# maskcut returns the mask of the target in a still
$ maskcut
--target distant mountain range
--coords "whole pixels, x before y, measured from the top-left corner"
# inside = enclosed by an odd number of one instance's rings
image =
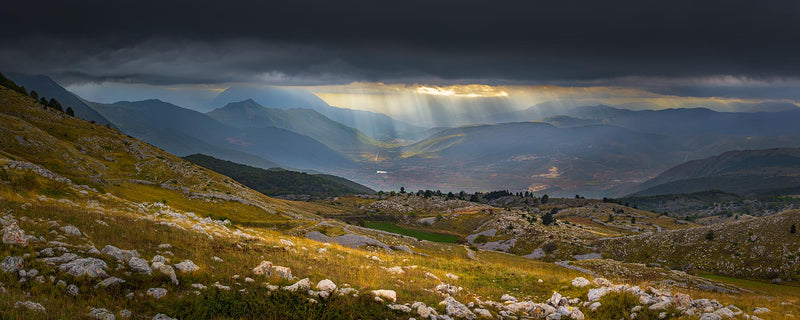
[[[800,148],[781,148],[777,149],[730,151],[717,156],[684,163],[669,169],[641,185],[641,191],[637,192],[632,196],[646,196],[662,194],[688,193],[712,190],[719,190],[746,196],[782,194],[792,194],[800,192]]]
[[[706,186],[723,183],[733,189],[711,188],[737,193],[760,193],[770,184],[781,188],[793,186],[794,177],[775,171],[762,174],[761,180],[736,180],[731,173],[689,176],[670,179],[659,178],[641,185],[672,167],[687,161],[705,158],[733,150],[749,150],[798,147],[800,139],[800,109],[782,104],[761,106],[774,112],[719,112],[708,109],[629,110],[600,105],[566,108],[554,102],[512,112],[492,113],[476,118],[489,124],[456,127],[418,128],[381,114],[332,107],[308,91],[270,87],[232,87],[219,94],[214,103],[220,104],[217,109],[203,113],[157,100],[103,104],[84,101],[46,77],[15,75],[19,79],[34,79],[24,84],[27,88],[51,95],[66,105],[73,103],[77,115],[94,115],[98,122],[107,121],[126,133],[181,156],[199,153],[259,168],[280,167],[331,173],[380,189],[428,189],[482,191],[497,189],[528,190],[559,196],[617,197],[639,192],[658,193],[684,188],[681,192],[705,191]],[[397,143],[410,137],[425,137],[407,145]],[[706,182],[677,185],[698,177]]]
[[[167,150],[179,155],[186,155],[199,152],[206,145],[247,153],[271,161],[268,167],[274,167],[276,163],[285,166],[304,169],[325,170],[352,166],[353,162],[344,156],[312,138],[282,128],[270,127],[236,128],[222,123],[205,114],[157,100],[148,100],[136,102],[119,102],[112,104],[92,104],[92,106],[126,132],[134,136],[157,146],[183,146],[183,153],[176,150]],[[251,161],[243,161],[225,156],[225,150],[212,149],[214,155],[230,160],[265,167]],[[181,145],[177,139],[201,142],[194,145]]]
[[[434,174],[437,187],[444,189],[486,190],[503,186],[511,188],[530,189],[565,196],[581,193],[590,196],[620,196],[640,191],[638,184],[651,178],[669,168],[687,160],[704,158],[732,150],[796,147],[800,138],[800,110],[750,113],[717,112],[707,109],[678,109],[633,111],[605,106],[587,106],[563,110],[567,115],[548,116],[537,122],[466,126],[442,131],[403,149],[397,160],[388,167],[412,188],[417,188],[424,178]],[[544,105],[538,114],[546,114],[558,111],[555,107]]]
[[[377,151],[377,142],[359,131],[328,118],[313,109],[289,109],[265,108],[251,99],[238,102],[230,103],[225,106],[206,113],[210,117],[222,123],[235,128],[246,129],[254,129],[270,127],[280,128],[308,136],[339,152],[355,154],[365,152],[372,154]]]
[[[525,109],[492,113],[484,117],[483,123],[499,123],[519,121],[540,121],[549,117],[564,116],[587,120],[609,120],[614,119],[623,123],[628,123],[622,119],[646,119],[649,115],[658,117],[672,115],[683,116],[693,113],[698,114],[705,111],[721,115],[727,114],[729,118],[721,117],[719,121],[735,121],[738,115],[749,113],[763,113],[766,118],[770,117],[769,113],[790,112],[800,112],[800,107],[790,103],[767,102],[763,103],[738,103],[731,108],[719,106],[700,106],[692,108],[664,109],[658,110],[658,106],[638,103],[624,104],[616,107],[603,105],[573,106],[561,104],[557,100],[538,104]],[[702,118],[696,120],[702,122]]]
[[[393,119],[386,115],[367,111],[333,107],[328,104],[310,92],[300,89],[286,89],[274,87],[256,86],[232,86],[219,94],[212,102],[214,106],[221,107],[230,103],[239,102],[250,99],[264,107],[282,109],[312,109],[332,120],[356,129],[375,139],[388,140],[399,138],[414,139],[422,138],[426,129],[412,125],[408,123]]]
[[[352,194],[374,194],[375,191],[367,187],[340,177],[322,174],[310,174],[286,170],[278,168],[265,169],[257,168],[228,161],[201,154],[193,154],[182,158],[196,164],[227,176],[253,189],[270,196],[295,195],[307,195],[323,197],[328,197]]]

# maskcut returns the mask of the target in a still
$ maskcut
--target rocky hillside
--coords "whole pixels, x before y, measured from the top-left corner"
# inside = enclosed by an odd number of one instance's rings
[[[800,273],[800,234],[791,231],[793,226],[800,226],[800,211],[794,210],[778,214],[747,220],[744,220],[696,228],[630,236],[599,241],[598,247],[607,255],[621,260],[657,264],[680,270],[697,270],[739,277],[752,278],[792,280],[798,281]]]
[[[511,318],[590,319],[630,318],[647,319],[674,317],[717,319],[723,316],[780,319],[786,314],[799,314],[795,296],[770,287],[757,292],[713,281],[715,288],[730,288],[725,294],[695,285],[696,276],[656,271],[646,281],[631,274],[615,273],[614,283],[602,278],[601,268],[582,271],[493,251],[471,251],[460,245],[436,243],[323,219],[318,214],[334,209],[326,205],[272,199],[219,174],[207,170],[118,132],[45,108],[32,99],[0,87],[0,222],[2,229],[0,252],[0,313],[4,319],[263,319],[406,319],[410,318],[443,319]],[[595,260],[600,266],[619,264]]]
[[[633,204],[645,210],[667,214],[671,216],[688,218],[697,217],[723,216],[728,218],[749,215],[756,216],[769,215],[788,210],[800,208],[800,198],[792,196],[764,196],[746,197],[718,190],[707,191],[692,193],[656,195],[652,196],[630,197],[619,199],[622,201]]]

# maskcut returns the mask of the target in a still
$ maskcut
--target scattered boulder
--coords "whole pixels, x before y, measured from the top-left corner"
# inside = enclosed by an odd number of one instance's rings
[[[100,282],[94,286],[95,289],[104,288],[106,288],[110,286],[115,286],[119,284],[121,284],[125,282],[125,280],[115,277],[110,277]]]
[[[352,294],[355,296],[357,296],[358,292],[357,290],[353,288],[348,287],[346,288],[340,288],[337,290],[339,295],[342,296]]]
[[[124,309],[119,312],[120,318],[124,319],[128,319],[132,317],[132,313],[130,310]]]
[[[387,272],[391,274],[400,275],[404,274],[406,272],[400,266],[396,266],[394,267],[393,267],[386,269]]]
[[[164,256],[160,255],[156,255],[151,259],[151,263],[153,263],[160,262],[165,264],[167,263],[167,259]]]
[[[308,278],[304,278],[291,285],[283,287],[283,290],[292,291],[292,292],[309,290],[311,286],[310,280]]]
[[[160,314],[158,314],[151,319],[153,320],[177,320],[177,319],[170,317],[164,314],[158,313]]]
[[[479,318],[492,318],[492,315],[490,311],[486,309],[478,308],[474,308],[473,311]]]
[[[700,320],[721,320],[722,318],[721,316],[713,313],[705,313],[700,316]]]
[[[716,314],[720,316],[721,318],[726,319],[730,319],[735,317],[735,315],[733,311],[726,307],[724,307],[715,311],[714,314]]]
[[[421,318],[426,319],[430,318],[434,316],[438,315],[436,311],[436,310],[431,307],[426,306],[425,303],[421,302],[414,302],[411,306],[412,310],[416,310],[417,313]]]
[[[72,225],[68,225],[58,228],[63,232],[69,235],[80,236],[82,235],[81,231],[76,227]]]
[[[262,261],[258,266],[253,269],[253,273],[257,275],[273,276],[274,275],[280,276],[281,278],[288,279],[292,279],[293,277],[290,268],[274,265],[268,261]]]
[[[610,281],[604,278],[595,278],[594,280],[594,284],[598,286],[611,286],[612,284]]]
[[[574,279],[571,281],[572,286],[579,287],[585,287],[590,285],[591,283],[586,279],[582,277],[578,277]]]
[[[167,290],[164,288],[149,288],[146,293],[148,296],[152,296],[156,299],[160,299],[164,297],[167,293]]]
[[[212,286],[218,289],[226,291],[230,291],[231,289],[231,287],[230,286],[226,286],[219,283],[220,282],[215,282]]]
[[[554,292],[552,296],[545,302],[548,304],[552,306],[557,308],[558,307],[566,304],[565,298],[564,300],[562,296],[562,295],[557,292]]]
[[[661,302],[657,302],[650,305],[648,309],[653,310],[663,310],[668,308],[671,304],[671,302],[669,301],[659,301]]]
[[[17,273],[23,269],[24,263],[24,259],[19,256],[6,256],[0,263],[0,270],[6,273]]]
[[[159,262],[154,262],[151,266],[153,270],[159,271],[162,274],[168,276],[173,284],[178,285],[179,285],[179,281],[178,280],[175,272],[172,266],[164,264],[165,263]]]
[[[139,257],[139,253],[135,250],[123,250],[111,245],[106,245],[101,251],[101,253],[111,256],[118,260],[123,261],[129,261],[133,257]]]
[[[76,296],[78,295],[80,290],[79,289],[76,285],[72,284],[68,285],[66,288],[67,295],[68,294],[72,296]]]
[[[456,275],[451,273],[447,273],[446,276],[448,278],[453,280],[457,280],[460,278]]]
[[[183,273],[189,273],[197,271],[200,269],[193,261],[189,260],[184,260],[184,261],[174,265],[174,267]]]
[[[28,240],[24,231],[15,223],[11,223],[2,228],[3,237],[2,237],[3,243],[7,244],[23,246],[27,246]]]
[[[319,281],[316,286],[316,289],[321,291],[328,292],[328,293],[333,292],[337,288],[336,284],[332,281],[328,279],[324,279],[324,280]]]
[[[500,299],[501,302],[511,302],[513,303],[518,301],[516,298],[508,294],[504,294]]]
[[[691,297],[687,294],[680,293],[676,293],[672,299],[672,304],[679,309],[683,310],[692,307],[693,303],[693,301]]]
[[[406,313],[411,313],[412,311],[411,307],[407,306],[408,305],[394,304],[389,304],[388,307],[390,309],[400,311]]]
[[[106,320],[115,320],[116,318],[114,314],[103,308],[91,308],[91,309],[87,315],[87,317],[91,319]]]
[[[208,287],[200,283],[193,283],[191,286],[192,288],[204,290]]]
[[[71,253],[67,252],[58,257],[43,258],[41,259],[40,260],[50,265],[62,264],[65,263],[70,262],[79,258],[81,258],[79,256],[73,253]]]
[[[18,301],[16,302],[15,303],[15,308],[24,308],[31,311],[35,312],[46,313],[46,309],[39,303],[38,303],[31,301]]]
[[[441,283],[434,288],[436,291],[441,293],[445,295],[453,295],[457,293],[461,290],[461,288],[443,283]]]
[[[39,250],[39,255],[42,256],[51,257],[55,255],[55,250],[52,248],[48,248],[50,247],[46,248],[45,248],[40,251]]]
[[[372,290],[371,292],[375,297],[388,300],[392,302],[396,302],[397,298],[396,293],[394,290],[386,290],[382,289],[380,290]]]
[[[132,257],[128,260],[128,264],[132,271],[145,274],[150,275],[152,274],[152,270],[149,265],[147,261],[141,258],[137,257]]]
[[[767,308],[762,307],[758,307],[753,310],[754,315],[755,314],[763,314],[771,312],[771,310]]]
[[[609,288],[604,286],[604,287],[594,289],[590,289],[587,295],[587,297],[589,301],[596,301],[600,300],[603,296],[610,292]]]
[[[279,242],[282,247],[293,247],[296,245],[291,241],[283,239],[280,239]]]
[[[100,277],[104,278],[108,276],[105,270],[108,266],[105,261],[95,258],[83,258],[81,259],[77,259],[59,266],[59,270],[75,277],[87,276],[91,278]]]
[[[451,297],[448,297],[439,304],[445,306],[445,311],[447,315],[457,318],[463,318],[472,320],[476,319],[476,315],[471,311],[463,304]]]

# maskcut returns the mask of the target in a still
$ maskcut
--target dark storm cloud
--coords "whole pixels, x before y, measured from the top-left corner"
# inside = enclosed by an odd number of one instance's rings
[[[756,77],[800,77],[800,1],[454,1],[450,0],[402,1],[300,1],[17,1],[5,3],[0,18],[0,69],[55,74],[69,81],[126,81],[156,84],[249,81],[296,84],[339,83],[357,80],[395,82],[426,80],[447,82],[482,81],[487,83],[577,81],[635,76],[646,77],[698,77],[712,75],[736,75]]]

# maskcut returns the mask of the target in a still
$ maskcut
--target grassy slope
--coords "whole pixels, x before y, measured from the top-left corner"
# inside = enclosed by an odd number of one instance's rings
[[[347,194],[366,193],[373,193],[376,191],[342,178],[347,184],[336,181],[328,177],[321,177],[317,175],[310,175],[305,173],[283,170],[266,170],[219,159],[201,154],[193,154],[183,158],[194,163],[228,176],[250,187],[267,195],[306,194],[323,197],[336,196]]]
[[[446,243],[454,243],[458,238],[458,237],[450,235],[423,231],[419,230],[404,228],[392,223],[386,222],[366,222],[365,227],[401,234],[423,240]]]

